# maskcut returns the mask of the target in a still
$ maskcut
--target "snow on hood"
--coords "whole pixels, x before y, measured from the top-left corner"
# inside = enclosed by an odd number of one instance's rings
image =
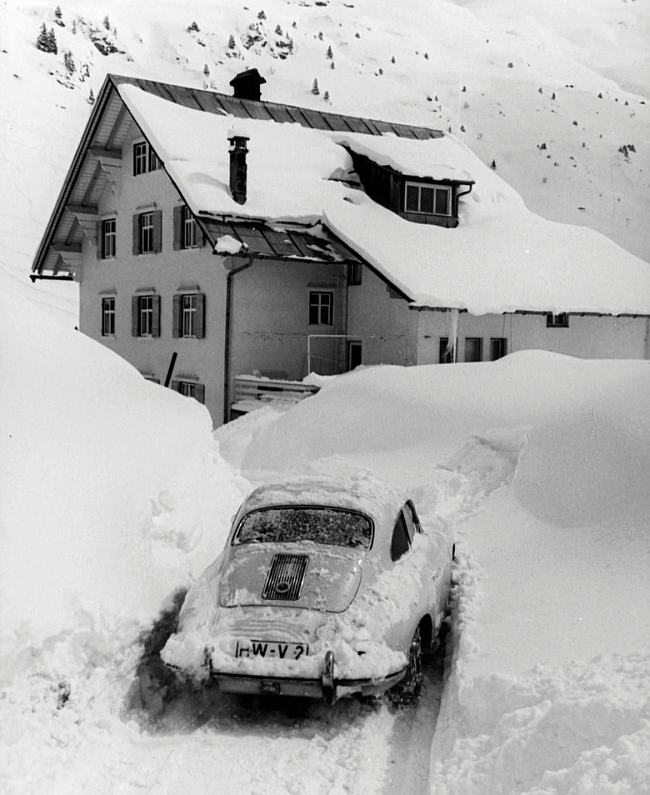
[[[453,136],[424,140],[323,131],[292,124],[250,119],[237,119],[237,132],[250,138],[247,160],[248,187],[246,203],[240,206],[230,195],[228,138],[233,122],[232,117],[186,108],[125,83],[117,90],[194,213],[310,224],[323,222],[418,306],[463,308],[475,315],[516,311],[586,312],[608,314],[650,314],[650,267],[594,230],[547,221],[527,210],[520,196]],[[471,193],[460,200],[460,225],[456,230],[409,222],[334,178],[353,167],[350,149],[407,175],[476,182]]]

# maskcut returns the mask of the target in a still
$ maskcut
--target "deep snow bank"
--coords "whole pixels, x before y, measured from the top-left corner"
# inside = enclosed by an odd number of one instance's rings
[[[130,365],[100,345],[56,322],[35,304],[6,289],[0,301],[1,370],[0,397],[1,413],[0,483],[3,497],[0,512],[2,597],[0,601],[3,648],[6,652],[19,640],[22,647],[83,623],[83,614],[97,610],[115,616],[124,612],[141,621],[155,616],[169,590],[203,567],[217,551],[240,492],[213,442],[209,415],[201,405],[144,380]]]

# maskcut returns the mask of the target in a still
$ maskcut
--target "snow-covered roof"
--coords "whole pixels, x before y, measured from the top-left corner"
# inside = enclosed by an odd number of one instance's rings
[[[230,195],[228,137],[234,117],[187,108],[124,82],[118,92],[194,213],[268,221],[313,224],[321,222],[420,307],[452,307],[478,314],[523,311],[622,314],[650,314],[650,266],[591,229],[550,222],[528,211],[519,195],[457,139],[448,136],[417,140],[389,134],[371,135],[315,129],[296,124],[257,119],[237,119],[237,130],[248,137],[248,190],[245,205],[237,204]],[[378,205],[363,193],[336,179],[353,166],[350,150],[412,177],[475,182],[473,191],[460,202],[460,225],[455,229],[412,223]]]

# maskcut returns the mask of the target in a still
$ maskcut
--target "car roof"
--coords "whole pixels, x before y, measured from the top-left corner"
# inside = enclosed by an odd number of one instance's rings
[[[242,510],[246,512],[260,508],[283,505],[319,505],[343,508],[363,512],[374,520],[376,525],[392,525],[399,510],[407,499],[405,494],[369,473],[363,473],[358,475],[338,477],[304,476],[258,486],[243,503]]]

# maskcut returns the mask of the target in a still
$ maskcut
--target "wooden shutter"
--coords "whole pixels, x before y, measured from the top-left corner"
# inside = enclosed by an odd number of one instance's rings
[[[196,339],[203,339],[205,336],[205,309],[206,303],[204,294],[199,293],[196,297],[196,309],[195,332]]]
[[[195,399],[202,404],[206,403],[205,402],[205,388],[204,384],[197,383],[195,386]]]
[[[96,222],[96,255],[97,259],[102,259],[103,255],[103,223],[101,220]]]
[[[205,244],[205,236],[202,228],[198,222],[196,222],[197,228],[197,246],[202,248]]]
[[[134,214],[132,221],[132,233],[133,235],[132,252],[135,255],[139,255],[141,252],[140,229],[140,214]]]
[[[160,295],[152,295],[152,337],[160,337],[160,310],[161,304]]]
[[[183,205],[173,207],[173,250],[179,250],[182,248],[183,217]]]
[[[162,249],[162,210],[157,210],[152,213],[153,231],[153,253],[159,253]]]
[[[181,304],[182,296],[176,293],[173,297],[173,325],[172,334],[174,338],[179,338],[181,335]]]
[[[132,336],[136,337],[139,336],[139,298],[136,294],[132,298]]]

